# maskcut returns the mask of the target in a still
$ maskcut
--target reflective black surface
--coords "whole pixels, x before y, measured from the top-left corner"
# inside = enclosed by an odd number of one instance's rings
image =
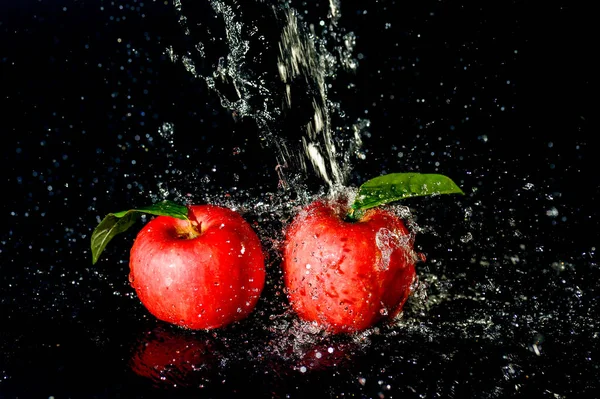
[[[591,10],[514,1],[496,5],[446,2],[340,2],[338,24],[328,32],[330,2],[288,4],[301,15],[302,38],[319,43],[335,55],[344,48],[337,35],[354,33],[357,42],[350,52],[359,67],[350,71],[337,66],[325,80],[331,108],[331,123],[343,161],[351,167],[345,185],[354,186],[383,173],[414,171],[446,174],[459,183],[467,195],[406,200],[421,231],[415,243],[428,259],[417,266],[422,285],[399,322],[353,337],[328,337],[301,325],[289,311],[281,285],[277,243],[296,206],[328,187],[310,167],[304,173],[294,161],[303,158],[299,143],[313,114],[312,104],[320,89],[315,80],[295,80],[292,107],[280,113],[285,91],[277,71],[280,37],[287,6],[283,3],[211,3],[231,7],[250,47],[237,77],[256,83],[262,78],[268,94],[248,85],[251,112],[227,107],[207,83],[234,47],[222,17],[208,2],[172,4],[167,1],[47,1],[4,1],[0,6],[0,98],[4,186],[0,238],[0,397],[249,397],[422,397],[534,397],[565,398],[598,396],[600,325],[598,321],[599,184],[591,87],[593,53]],[[217,331],[184,332],[156,321],[142,307],[128,283],[128,253],[135,231],[112,241],[100,262],[92,266],[89,248],[90,232],[105,214],[164,198],[237,206],[255,226],[269,254],[269,282],[254,314],[242,323]],[[237,99],[233,79],[216,79],[218,93],[232,101]],[[352,124],[362,119],[362,147],[354,154]],[[277,169],[283,158],[276,143],[285,143],[295,156],[284,169]],[[188,53],[197,70],[195,78],[180,60]],[[280,187],[281,170],[292,188]],[[202,42],[204,57],[194,50]],[[264,108],[272,120],[259,113]]]

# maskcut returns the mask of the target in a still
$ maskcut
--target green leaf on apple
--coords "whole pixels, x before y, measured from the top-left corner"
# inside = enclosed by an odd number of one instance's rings
[[[465,194],[451,179],[443,175],[439,174],[401,173],[393,173],[374,178],[366,182],[360,186],[357,197],[351,207],[353,212],[365,210],[370,208],[411,197],[422,196],[429,196],[445,194]]]
[[[177,204],[166,200],[149,206],[113,213],[109,213],[99,224],[94,230],[91,237],[91,246],[93,265],[97,262],[100,255],[112,238],[118,234],[122,233],[129,229],[135,222],[138,215],[142,213],[158,216],[169,216],[184,220],[188,219],[188,209],[186,206]]]

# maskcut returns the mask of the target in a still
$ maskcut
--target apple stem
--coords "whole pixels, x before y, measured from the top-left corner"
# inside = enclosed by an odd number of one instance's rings
[[[347,214],[345,219],[350,222],[355,222],[359,220],[361,216],[361,211],[351,207]]]
[[[201,233],[201,222],[198,221],[192,211],[188,207],[188,212],[187,217],[190,224],[190,229],[189,238],[194,238],[200,235]]]

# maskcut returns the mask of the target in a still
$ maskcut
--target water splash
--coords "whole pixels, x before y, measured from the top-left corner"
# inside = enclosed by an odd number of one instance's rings
[[[341,169],[337,162],[336,150],[331,131],[325,80],[325,70],[312,41],[301,34],[299,21],[294,11],[288,10],[285,16],[286,22],[282,32],[279,47],[278,67],[280,78],[285,84],[285,100],[288,108],[292,107],[291,82],[301,77],[313,77],[317,88],[312,101],[313,117],[306,125],[306,134],[302,139],[302,145],[305,153],[320,177],[331,186],[343,183],[345,179]]]
[[[170,46],[166,51],[172,61],[181,63],[190,74],[206,83],[207,87],[217,95],[223,108],[227,109],[235,120],[250,118],[256,123],[263,144],[275,150],[275,163],[284,188],[297,188],[297,184],[289,185],[289,181],[305,181],[313,173],[330,187],[346,183],[351,169],[350,157],[360,156],[361,132],[368,127],[368,120],[349,121],[339,102],[332,101],[328,94],[328,81],[344,70],[354,70],[358,65],[352,54],[356,40],[354,34],[340,27],[341,9],[339,2],[331,0],[327,14],[328,25],[321,20],[323,31],[319,34],[313,25],[307,25],[296,10],[284,3],[277,5],[252,4],[271,16],[268,25],[262,24],[249,6],[236,1],[213,0],[209,3],[217,17],[222,20],[228,52],[220,56],[212,69],[202,68],[197,65],[206,63],[208,57],[205,44],[195,38],[191,20],[193,16],[188,14],[182,0],[176,0],[174,5],[185,35],[191,38],[193,43],[179,53]],[[334,126],[333,115],[338,119],[339,126]],[[292,170],[292,178],[286,175]],[[276,70],[276,75],[270,72]]]

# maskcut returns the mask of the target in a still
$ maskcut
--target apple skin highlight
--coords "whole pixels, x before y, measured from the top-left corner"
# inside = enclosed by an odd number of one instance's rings
[[[260,240],[249,224],[236,212],[227,208],[211,205],[194,205],[189,207],[190,220],[183,220],[168,216],[159,216],[147,223],[137,236],[130,252],[130,282],[142,304],[158,319],[190,329],[212,329],[222,327],[245,318],[254,310],[264,286],[266,273],[263,253]]]
[[[331,333],[351,333],[367,329],[381,320],[394,318],[401,310],[411,292],[411,286],[416,277],[415,265],[417,257],[413,249],[414,238],[399,217],[390,211],[380,208],[369,209],[355,222],[346,221],[345,217],[348,206],[340,201],[318,200],[301,210],[287,229],[283,252],[283,262],[284,280],[289,301],[293,309],[302,320],[316,323]]]

